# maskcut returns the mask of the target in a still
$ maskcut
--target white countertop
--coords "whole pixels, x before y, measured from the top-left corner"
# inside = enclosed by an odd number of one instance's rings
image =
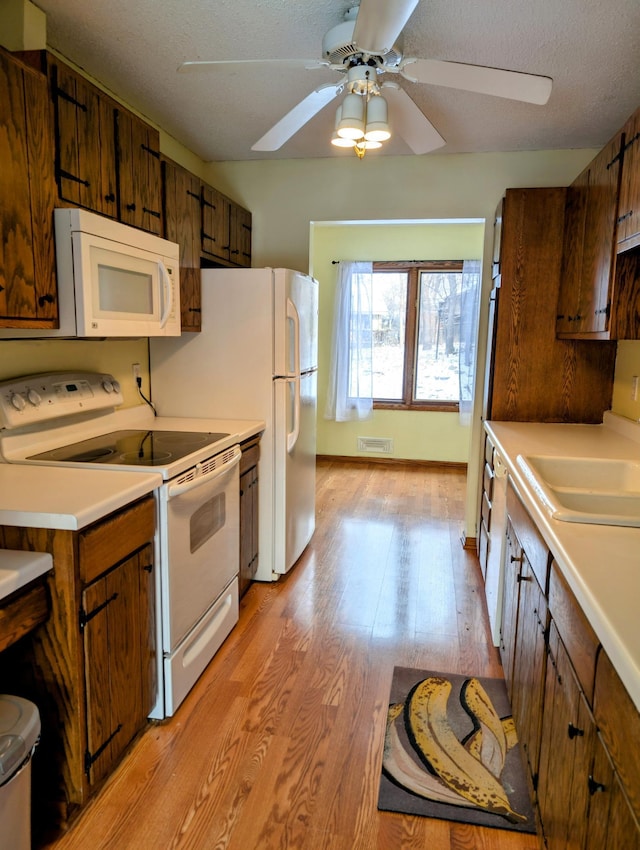
[[[5,525],[39,528],[78,530],[149,493],[163,483],[160,474],[145,472],[128,472],[104,469],[84,469],[0,463],[0,524]]]
[[[522,423],[493,421],[485,423],[485,427],[500,454],[518,491],[600,641],[625,685],[636,706],[640,711],[640,619],[638,610],[640,602],[640,528],[588,524],[553,520],[541,504],[516,461],[517,454],[559,455],[569,457],[594,457],[640,459],[640,425],[608,414],[603,425]]]

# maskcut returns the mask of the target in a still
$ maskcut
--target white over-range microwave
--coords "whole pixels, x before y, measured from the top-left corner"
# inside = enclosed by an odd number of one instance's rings
[[[90,338],[180,336],[179,246],[165,239],[82,209],[61,209],[54,210],[59,319],[59,327],[54,329],[0,329],[0,338],[27,338],[74,337]]]

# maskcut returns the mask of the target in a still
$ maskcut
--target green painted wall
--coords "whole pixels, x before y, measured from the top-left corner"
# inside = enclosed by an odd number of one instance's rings
[[[49,371],[67,371],[80,370],[112,373],[120,381],[124,397],[124,407],[131,407],[141,403],[134,381],[131,368],[133,363],[140,363],[143,380],[143,391],[148,392],[148,339],[127,340],[22,340],[0,341],[0,380]]]
[[[474,259],[483,256],[484,223],[465,224],[437,223],[403,224],[341,224],[313,222],[311,237],[311,272],[320,284],[319,325],[319,359],[318,454],[349,456],[373,456],[357,451],[357,437],[362,436],[389,437],[393,439],[394,453],[383,457],[466,462],[469,456],[470,428],[460,425],[458,414],[438,412],[374,410],[372,418],[359,422],[330,422],[323,417],[330,364],[336,273],[335,259],[386,260]]]
[[[490,259],[492,255],[492,225],[496,206],[507,187],[568,186],[596,154],[595,150],[550,151],[384,157],[367,156],[361,161],[351,156],[311,160],[287,160],[209,163],[206,180],[253,211],[253,265],[286,266],[306,271],[310,268],[312,222],[448,219],[480,219],[486,221],[483,257],[483,291],[480,316],[480,359],[484,358],[490,286]],[[469,447],[468,483],[464,535],[475,537],[482,437],[481,406],[483,373],[480,369]]]
[[[640,385],[635,401],[632,397],[632,384],[634,376],[638,376],[640,381],[640,341],[619,341],[617,347],[617,352],[615,378],[612,405],[612,411],[640,423]]]

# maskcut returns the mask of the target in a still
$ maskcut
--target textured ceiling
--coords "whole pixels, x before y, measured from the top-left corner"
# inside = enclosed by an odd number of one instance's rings
[[[187,59],[321,59],[322,36],[342,20],[350,0],[61,0],[35,0],[47,16],[48,43],[206,161],[353,156],[330,146],[336,102],[327,106],[277,152],[252,152],[251,145],[317,86],[340,78],[328,69],[293,70],[274,65],[215,66],[206,71],[178,74],[177,67]],[[403,31],[402,45],[405,56],[456,61],[550,76],[554,85],[548,104],[540,106],[430,85],[410,83],[394,75],[447,142],[437,153],[602,147],[640,103],[640,0],[421,0]],[[382,148],[385,155],[408,155],[412,152],[397,135]]]

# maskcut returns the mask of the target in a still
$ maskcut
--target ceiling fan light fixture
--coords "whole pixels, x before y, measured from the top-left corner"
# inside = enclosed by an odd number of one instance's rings
[[[352,93],[363,96],[370,94],[377,93],[379,90],[377,79],[377,74],[374,68],[368,65],[360,64],[350,66],[347,72],[347,81],[346,88]]]
[[[365,131],[365,103],[363,98],[355,94],[348,94],[344,99],[341,106],[340,115],[336,125],[336,132],[339,137],[347,139],[356,140],[363,138]]]
[[[365,139],[368,141],[382,142],[390,139],[391,133],[388,122],[388,110],[386,100],[381,96],[375,96],[370,98],[367,104],[367,118],[365,130]]]
[[[347,139],[337,136],[333,136],[331,140],[332,145],[341,148],[353,148],[357,143],[354,139]]]

